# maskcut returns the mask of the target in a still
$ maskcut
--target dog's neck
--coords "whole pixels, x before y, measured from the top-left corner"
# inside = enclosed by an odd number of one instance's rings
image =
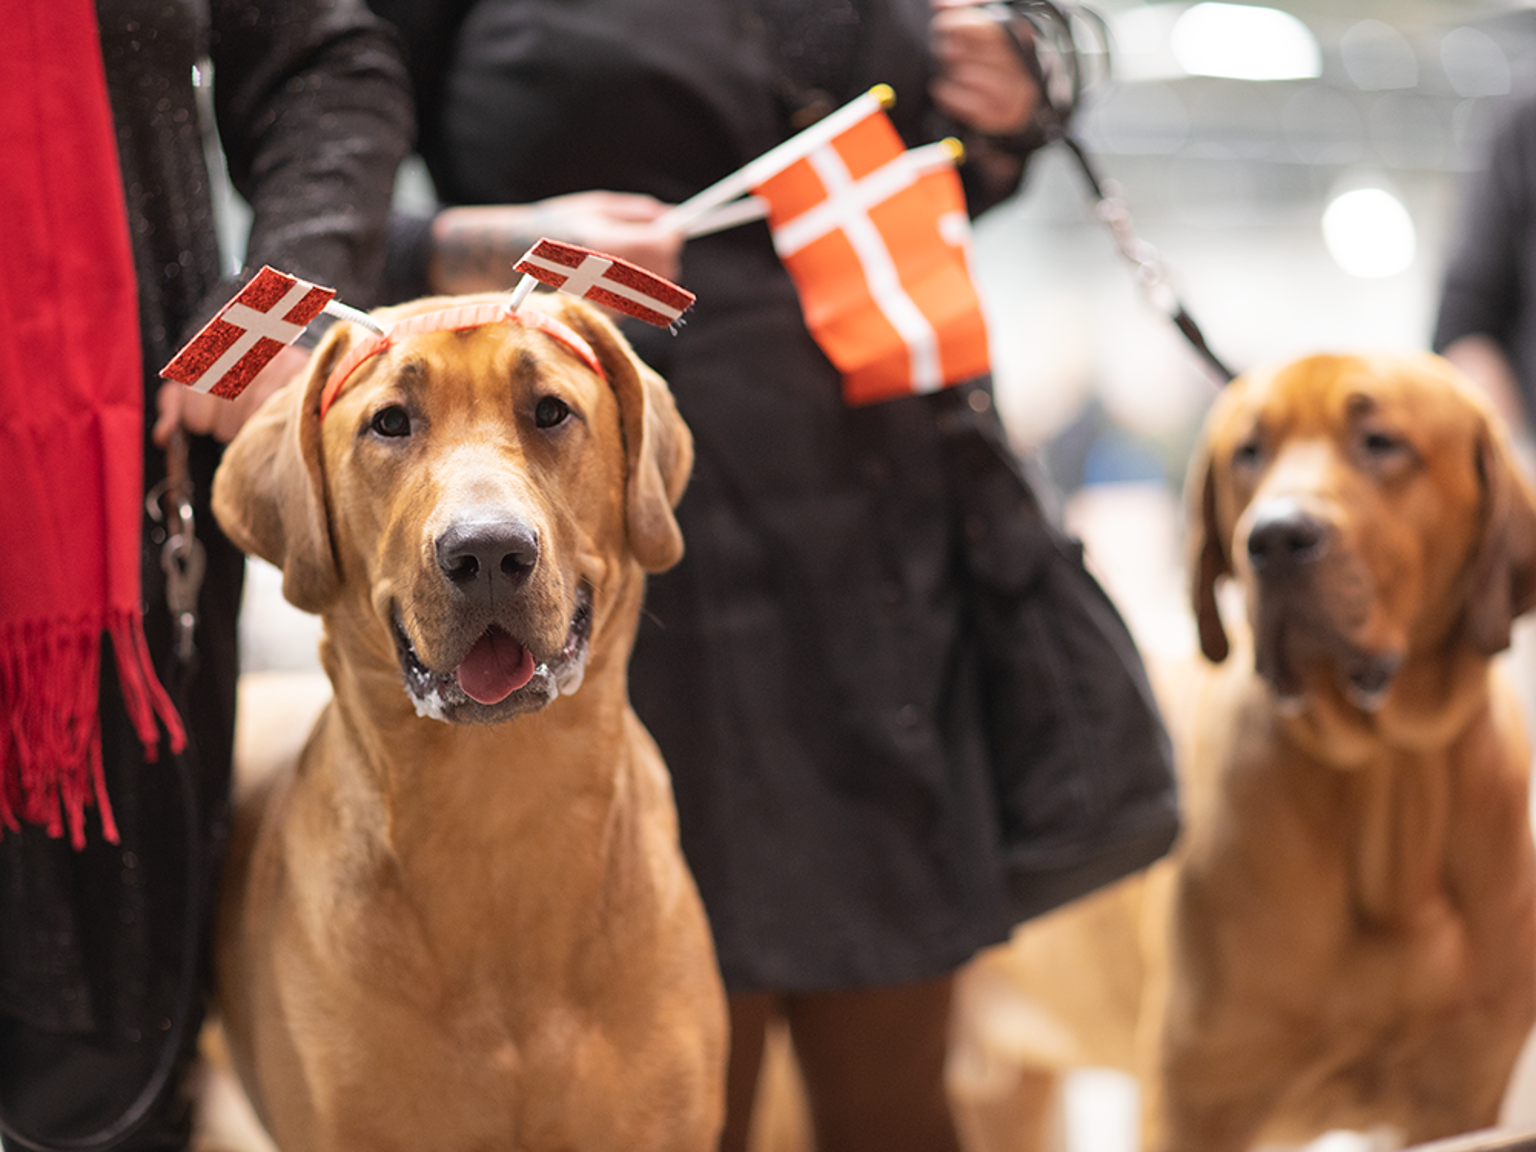
[[[1362,922],[1380,925],[1402,924],[1444,903],[1450,842],[1447,823],[1458,807],[1458,794],[1478,772],[1500,770],[1479,762],[1490,754],[1488,743],[1492,725],[1489,658],[1462,646],[1433,659],[1409,658],[1380,709],[1367,712],[1357,707],[1332,685],[1309,692],[1301,709],[1278,719],[1279,736],[1307,753],[1297,764],[1311,763],[1331,777],[1323,794],[1332,796],[1328,813],[1318,815],[1339,825],[1325,840],[1348,850],[1352,901]],[[1256,690],[1270,692],[1254,675]]]
[[[1449,644],[1437,654],[1410,653],[1379,707],[1367,709],[1348,698],[1332,668],[1320,669],[1307,678],[1306,691],[1299,702],[1277,707],[1286,738],[1319,762],[1351,772],[1389,749],[1396,754],[1430,758],[1453,746],[1468,729],[1485,717],[1489,701],[1490,659],[1465,644]],[[1264,692],[1273,692],[1255,673],[1251,673]]]
[[[405,688],[397,657],[386,633],[359,609],[342,619],[343,608],[328,614],[321,658],[334,689],[333,723],[346,728],[340,760],[354,778],[348,785],[377,797],[385,812],[389,852],[408,852],[416,839],[436,837],[445,826],[471,850],[473,844],[503,837],[526,814],[536,820],[558,806],[583,801],[600,803],[613,792],[619,765],[594,761],[591,748],[622,746],[621,740],[602,741],[603,729],[622,727],[628,714],[627,665],[599,643],[591,649],[580,689],[541,708],[496,725],[453,723],[419,715]],[[536,760],[525,753],[524,748],[542,749]]]
[[[314,760],[330,765],[329,803],[347,816],[345,866],[370,876],[364,891],[395,891],[403,914],[434,950],[447,949],[468,964],[535,963],[512,939],[523,932],[540,941],[547,956],[573,955],[591,944],[572,916],[619,883],[640,831],[636,793],[652,784],[625,753],[631,742],[602,730],[631,724],[623,661],[592,661],[579,692],[497,726],[456,725],[416,715],[396,669],[375,654],[343,653],[328,641],[325,660],[335,697],[316,739],[328,742],[327,754]],[[508,939],[486,940],[482,928],[493,913]],[[594,747],[619,750],[605,760],[593,756]],[[523,752],[526,746],[541,749],[536,759]]]

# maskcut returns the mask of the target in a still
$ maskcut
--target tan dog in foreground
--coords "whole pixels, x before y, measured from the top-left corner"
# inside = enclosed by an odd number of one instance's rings
[[[236,1067],[261,1119],[284,1152],[342,1149],[712,1149],[722,1116],[725,1007],[702,906],[679,850],[670,784],[658,751],[629,706],[626,674],[645,574],[674,564],[683,546],[671,511],[691,468],[691,442],[663,382],[635,359],[615,329],[587,305],[565,298],[529,303],[559,317],[595,352],[606,380],[545,331],[509,321],[408,336],[357,368],[322,421],[320,390],[361,330],[340,323],[317,350],[309,376],[269,402],[232,444],[215,482],[215,512],[236,543],[282,568],[287,599],[323,617],[322,661],[335,691],[296,765],[238,808],[218,949],[219,1002]],[[436,300],[378,313],[383,322],[461,302]]]
[[[1137,1066],[1148,1107],[1148,1147],[1159,1152],[1232,1152],[1266,1142],[1305,1140],[1334,1128],[1389,1129],[1413,1143],[1494,1125],[1511,1070],[1536,1017],[1536,876],[1528,804],[1529,748],[1514,698],[1489,663],[1508,644],[1512,619],[1536,604],[1536,506],[1489,409],[1448,364],[1428,356],[1314,357],[1234,381],[1213,405],[1189,478],[1191,580],[1205,665],[1164,702],[1179,753],[1186,811],[1185,834],[1169,865],[1023,929],[1009,950],[983,961],[986,977],[1017,977],[1058,1052]],[[1230,578],[1243,592],[1250,629],[1225,627],[1218,609],[1217,584]],[[1090,1005],[1079,985],[1094,972],[1115,974],[1106,994]],[[1140,996],[1124,996],[1126,980],[1140,980]],[[1112,1026],[1103,1004],[1124,1005]]]

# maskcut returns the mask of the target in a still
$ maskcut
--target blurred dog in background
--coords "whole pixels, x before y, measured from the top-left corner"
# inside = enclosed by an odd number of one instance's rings
[[[1216,399],[1188,474],[1189,568],[1204,664],[1157,670],[1179,757],[1187,827],[1173,857],[1144,874],[1021,928],[1013,943],[979,960],[961,984],[956,1063],[977,1152],[1049,1146],[1048,1105],[1061,1070],[1103,1064],[1137,1072],[1145,1104],[1146,1147],[1156,1152],[1232,1152],[1266,1142],[1297,1142],[1336,1128],[1387,1131],[1410,1144],[1494,1125],[1511,1070],[1536,1017],[1536,875],[1528,803],[1529,748],[1515,698],[1492,659],[1508,645],[1512,620],[1536,604],[1536,504],[1490,409],[1447,363],[1431,356],[1317,356],[1239,378]],[[1219,585],[1237,589],[1247,623],[1222,617]]]

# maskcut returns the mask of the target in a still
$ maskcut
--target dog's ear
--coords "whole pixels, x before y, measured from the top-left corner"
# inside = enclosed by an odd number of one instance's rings
[[[592,346],[618,400],[627,461],[626,514],[630,547],[642,568],[651,573],[667,570],[681,559],[685,543],[672,511],[681,497],[693,465],[693,440],[664,379],[637,357],[618,329],[592,307],[566,297],[559,299],[563,320],[577,330]]]
[[[328,514],[319,411],[320,394],[332,367],[339,362],[355,335],[350,324],[334,324],[312,356],[307,370],[267,400],[232,440],[215,475],[212,493],[212,510],[226,534],[240,548],[282,569],[284,597],[300,609],[318,613],[331,602],[340,586]]]
[[[1490,656],[1508,647],[1513,619],[1536,606],[1536,500],[1500,429],[1487,417],[1477,442],[1476,461],[1482,493],[1481,533],[1473,558],[1467,616],[1468,637],[1476,649]]]
[[[1192,456],[1185,483],[1186,523],[1186,560],[1193,609],[1196,615],[1201,649],[1206,658],[1213,662],[1224,661],[1231,647],[1220,616],[1216,593],[1219,579],[1233,572],[1218,516],[1214,465],[1208,448],[1202,443]]]

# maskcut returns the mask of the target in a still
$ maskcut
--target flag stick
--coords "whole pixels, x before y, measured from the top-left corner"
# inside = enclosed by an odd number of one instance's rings
[[[877,85],[795,136],[781,143],[662,215],[654,222],[657,229],[683,231],[699,216],[748,192],[756,185],[778,173],[876,110],[890,106],[895,98],[892,90],[884,84]]]
[[[381,325],[366,313],[343,303],[333,298],[324,305],[323,312],[334,317],[356,324],[381,337],[385,335],[385,330]]]
[[[707,235],[766,217],[770,208],[767,201],[761,197],[750,195],[707,210],[693,219],[683,230],[689,239]],[[964,158],[964,148],[960,141],[954,138],[946,139],[908,150],[906,156],[918,172],[923,173],[954,165]]]
[[[734,227],[766,217],[769,211],[768,202],[761,197],[749,195],[708,210],[697,216],[685,227],[684,234],[691,239]]]
[[[532,292],[538,282],[534,276],[525,273],[512,292],[508,304],[509,310],[514,311],[519,308]]]

